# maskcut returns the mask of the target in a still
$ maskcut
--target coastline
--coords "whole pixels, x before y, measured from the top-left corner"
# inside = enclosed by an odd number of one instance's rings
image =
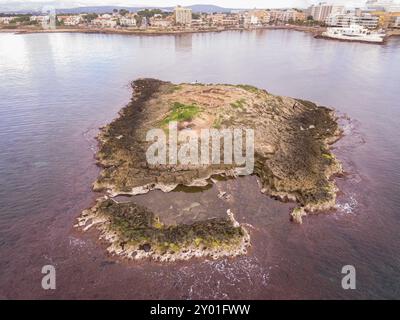
[[[388,30],[382,43],[359,40],[351,40],[331,38],[322,34],[326,31],[326,27],[314,27],[291,25],[283,25],[281,26],[267,26],[255,28],[225,28],[223,29],[213,28],[202,30],[159,30],[149,29],[145,30],[135,29],[123,29],[101,28],[74,28],[52,29],[45,30],[45,29],[20,28],[14,29],[8,29],[0,28],[0,33],[10,33],[18,35],[44,33],[69,33],[92,34],[120,35],[135,36],[155,36],[178,35],[213,33],[219,33],[231,31],[247,31],[270,30],[288,30],[309,33],[316,39],[331,40],[342,42],[381,45],[386,45],[390,37],[400,37],[400,30]]]
[[[203,33],[216,33],[230,31],[244,31],[267,30],[290,30],[309,33],[316,35],[322,33],[327,28],[317,27],[312,27],[292,25],[284,25],[280,26],[267,26],[255,28],[223,28],[225,29],[214,28],[197,30],[193,29],[177,30],[163,30],[149,29],[145,30],[137,29],[125,29],[103,28],[76,28],[44,29],[22,28],[10,29],[0,28],[0,33],[26,34],[43,33],[72,33],[95,34],[110,34],[133,35],[143,35],[147,36],[168,35],[194,34]]]

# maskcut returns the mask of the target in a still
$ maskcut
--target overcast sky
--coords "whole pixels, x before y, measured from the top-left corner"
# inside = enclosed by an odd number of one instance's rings
[[[252,8],[256,7],[259,8],[294,7],[306,7],[311,4],[320,2],[323,0],[243,0],[72,0],[50,1],[47,2],[57,2],[57,6],[64,7],[86,6],[99,5],[131,6],[174,6],[178,4],[184,5],[203,4],[212,4],[224,7],[235,8]],[[343,4],[350,7],[360,6],[366,2],[366,0],[324,0],[329,3]],[[46,0],[26,0],[22,1],[18,0],[0,0],[0,4],[11,4],[15,2],[27,4],[30,3],[43,3],[48,1]],[[400,0],[395,0],[395,2],[400,2]]]

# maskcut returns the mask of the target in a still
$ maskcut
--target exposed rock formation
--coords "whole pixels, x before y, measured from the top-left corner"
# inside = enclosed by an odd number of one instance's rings
[[[106,197],[98,199],[96,204],[93,208],[84,211],[79,219],[78,225],[86,230],[93,226],[97,226],[101,232],[101,237],[110,243],[108,251],[123,257],[134,259],[151,258],[155,260],[164,261],[186,260],[191,258],[208,256],[215,259],[225,256],[234,256],[245,254],[250,243],[249,235],[234,218],[233,214],[229,209],[226,218],[217,218],[200,221],[189,224],[166,226],[148,209],[132,202],[119,203]]]
[[[337,140],[341,133],[332,110],[325,107],[319,107],[311,102],[285,97],[276,96],[254,87],[245,85],[231,85],[175,84],[152,79],[140,79],[132,83],[134,93],[131,103],[121,110],[119,117],[102,129],[99,138],[98,164],[102,167],[102,171],[94,185],[94,191],[108,191],[111,196],[142,194],[154,189],[160,189],[168,193],[179,185],[192,186],[204,186],[212,182],[210,177],[214,175],[236,176],[240,172],[236,164],[185,165],[181,164],[150,165],[146,160],[146,152],[152,142],[146,141],[146,134],[151,129],[160,128],[168,132],[168,121],[178,121],[178,130],[189,129],[197,133],[206,128],[218,128],[253,129],[255,138],[254,162],[254,172],[261,180],[263,192],[269,195],[298,202],[299,207],[292,212],[292,220],[301,223],[303,216],[308,212],[328,209],[334,206],[337,192],[334,182],[330,178],[336,173],[341,172],[341,166],[329,149],[329,145]],[[122,221],[126,218],[122,213],[139,208],[134,204],[116,204],[108,200],[98,202],[91,211],[91,215],[108,216],[108,231],[117,227],[115,215]],[[239,225],[234,233],[229,219],[225,221],[201,221],[198,226],[203,229],[207,224],[206,232],[215,237],[214,227],[233,231],[232,243],[243,245],[244,241],[237,241],[238,235],[244,239],[247,234]],[[152,249],[142,251],[149,251],[158,256],[163,250],[152,250],[159,247],[156,243],[165,236],[166,230],[162,229],[153,234],[148,244]],[[146,213],[147,228],[154,224],[152,213]],[[185,249],[192,245],[186,236],[179,241]],[[177,226],[175,231],[194,228],[198,225],[191,226]],[[120,243],[126,243],[126,233],[119,233]],[[134,245],[143,245],[143,241],[136,241]],[[140,212],[146,212],[145,208],[140,208]],[[175,247],[175,252],[182,252]],[[126,221],[129,225],[130,215]]]

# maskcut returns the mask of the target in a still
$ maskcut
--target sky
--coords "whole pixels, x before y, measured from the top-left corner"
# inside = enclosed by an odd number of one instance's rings
[[[55,7],[60,8],[66,8],[86,6],[99,6],[103,5],[122,6],[128,6],[132,7],[139,6],[153,6],[162,7],[179,5],[210,4],[228,8],[278,8],[293,7],[304,8],[314,3],[318,3],[323,1],[329,3],[345,5],[348,7],[361,7],[365,4],[366,0],[59,0],[0,0],[0,9],[3,7],[26,7],[39,5],[40,6],[44,5],[47,3],[54,5],[56,3]],[[395,3],[400,3],[400,0],[394,0]]]
[[[207,4],[211,4],[229,8],[272,8],[295,7],[306,7],[313,3],[321,2],[323,0],[61,0],[59,1],[49,0],[47,2],[57,2],[57,7],[69,7],[101,5],[130,6],[160,6],[160,7],[180,5]],[[326,0],[324,1],[330,3],[343,4],[350,7],[363,5],[366,0]],[[11,5],[13,2],[26,5],[38,3],[44,4],[47,0],[8,0],[0,0],[0,4],[6,5]]]

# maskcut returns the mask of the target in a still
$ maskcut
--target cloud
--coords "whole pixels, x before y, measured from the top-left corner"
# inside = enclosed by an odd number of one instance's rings
[[[161,7],[178,5],[211,4],[229,8],[272,8],[295,7],[303,8],[316,3],[323,1],[323,0],[64,0],[60,1],[34,0],[16,1],[0,0],[0,9],[4,7],[12,8],[16,9],[21,8],[39,7],[48,4],[53,5],[57,8],[64,8],[88,6],[100,6],[104,5],[119,6],[157,6]],[[362,6],[365,4],[366,0],[324,0],[329,3],[341,4],[349,7]],[[400,2],[400,0],[395,0],[396,4]]]

